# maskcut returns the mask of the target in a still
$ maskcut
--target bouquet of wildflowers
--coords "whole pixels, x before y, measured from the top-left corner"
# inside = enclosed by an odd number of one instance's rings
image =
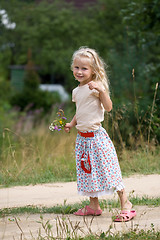
[[[57,112],[57,118],[50,124],[49,129],[52,131],[57,131],[55,130],[59,131],[63,129],[66,123],[67,118],[66,118],[63,110],[62,109],[58,109],[60,110]]]

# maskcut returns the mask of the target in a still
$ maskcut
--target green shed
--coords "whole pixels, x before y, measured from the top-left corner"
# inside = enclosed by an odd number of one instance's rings
[[[18,91],[22,91],[24,86],[24,80],[26,72],[25,69],[26,66],[20,65],[13,65],[9,66],[9,67],[11,71],[10,77],[11,81],[11,85],[14,89]]]

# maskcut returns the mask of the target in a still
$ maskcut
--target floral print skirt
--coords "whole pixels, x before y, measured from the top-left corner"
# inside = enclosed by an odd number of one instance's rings
[[[85,137],[80,135],[79,133],[77,134],[75,150],[76,158],[77,180],[77,188],[79,194],[91,197],[98,197],[102,195],[108,194],[112,194],[113,192],[122,190],[124,187],[122,180],[121,172],[116,152],[113,144],[108,135],[106,131],[102,126],[100,129],[94,132],[93,130],[94,136]]]

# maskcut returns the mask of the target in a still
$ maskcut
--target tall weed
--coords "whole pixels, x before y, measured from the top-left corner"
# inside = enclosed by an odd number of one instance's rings
[[[6,185],[15,183],[25,184],[42,182],[57,181],[61,178],[61,181],[70,181],[76,179],[75,169],[74,148],[75,133],[73,132],[67,135],[64,133],[52,133],[48,130],[48,126],[41,125],[38,129],[34,129],[31,134],[24,136],[18,135],[10,130],[6,128],[3,133],[3,142],[1,158],[1,178],[0,176],[1,183]]]
[[[71,133],[67,134],[62,131],[58,132],[50,132],[48,128],[50,123],[55,119],[55,115],[57,111],[57,104],[52,108],[52,113],[48,114],[45,118],[41,118],[41,113],[38,111],[22,113],[8,114],[8,119],[12,118],[12,123],[10,128],[8,124],[1,133],[0,142],[1,146],[0,161],[1,166],[0,175],[0,184],[5,186],[17,184],[33,184],[46,182],[63,181],[71,181],[76,180],[76,169],[74,147],[76,136],[76,130],[72,129]],[[155,117],[154,112],[156,95],[155,91],[151,113],[147,112],[141,113],[139,103],[136,103],[135,111],[133,111],[133,104],[129,103],[123,104],[110,113],[106,113],[103,125],[113,141],[117,151],[121,166],[122,172],[126,175],[136,173],[148,174],[151,173],[160,173],[159,155],[160,149],[155,135],[153,130]],[[64,104],[62,107],[64,109],[66,117],[70,120],[74,114],[73,106]],[[3,126],[5,126],[5,120],[3,121]],[[158,86],[156,84],[156,92]]]

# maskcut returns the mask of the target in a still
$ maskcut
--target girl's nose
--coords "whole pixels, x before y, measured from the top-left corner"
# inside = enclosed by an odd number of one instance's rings
[[[81,69],[78,69],[78,73],[81,74],[82,73]]]

